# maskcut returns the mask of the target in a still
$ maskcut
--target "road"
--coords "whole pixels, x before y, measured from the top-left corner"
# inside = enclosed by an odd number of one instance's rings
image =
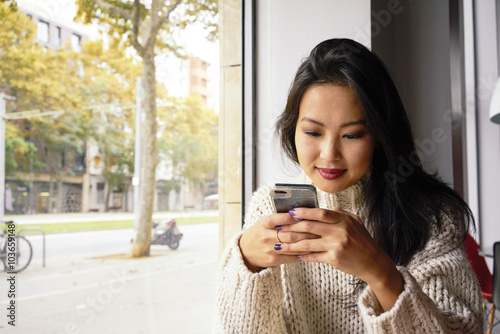
[[[178,250],[174,251],[165,246],[152,246],[150,258],[132,259],[126,257],[130,249],[131,230],[122,230],[46,235],[46,266],[42,267],[42,238],[38,236],[29,236],[35,252],[35,258],[28,268],[16,276],[16,327],[14,332],[7,322],[6,311],[0,311],[0,333],[97,333],[209,333],[215,302],[215,285],[218,250],[218,224],[183,225],[178,227],[184,235]],[[4,272],[0,276],[0,310],[6,310],[8,302],[5,280],[9,277]]]
[[[18,215],[8,215],[4,217],[4,220],[9,221],[14,221],[17,225],[30,224],[61,223],[79,222],[100,221],[134,220],[134,212],[97,212],[95,213],[75,213],[53,214]],[[162,219],[178,218],[183,217],[218,216],[219,214],[218,210],[195,210],[191,211],[171,211],[153,212],[153,220]]]

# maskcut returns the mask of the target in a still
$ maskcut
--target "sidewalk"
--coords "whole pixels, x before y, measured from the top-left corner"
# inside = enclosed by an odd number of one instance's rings
[[[134,212],[99,212],[97,213],[73,213],[51,214],[19,215],[6,215],[4,218],[5,221],[13,220],[17,224],[35,224],[81,222],[100,221],[134,220]],[[195,217],[218,216],[219,214],[218,210],[192,210],[188,211],[171,211],[153,212],[153,219],[165,219],[185,217]]]
[[[216,303],[216,281],[218,250],[218,223],[186,225],[182,227],[183,236],[179,249],[174,251],[165,246],[155,245],[151,247],[151,256],[137,259],[120,258],[116,256],[130,251],[129,234],[131,230],[89,232],[48,235],[46,267],[42,267],[40,253],[35,253],[35,257],[29,267],[17,276],[16,297],[8,299],[6,284],[0,286],[0,333],[81,333],[108,334],[112,333],[143,334],[171,333],[176,334],[209,334]],[[17,305],[16,328],[7,325],[7,304],[14,299]],[[40,238],[32,237],[33,246],[36,252],[40,249]],[[6,283],[6,273],[0,273],[0,279]]]

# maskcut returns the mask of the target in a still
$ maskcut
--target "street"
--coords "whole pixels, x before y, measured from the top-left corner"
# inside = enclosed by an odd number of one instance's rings
[[[178,251],[172,251],[166,246],[155,245],[151,247],[151,257],[139,259],[129,259],[131,229],[46,235],[46,265],[42,267],[42,236],[28,236],[34,251],[34,258],[28,268],[16,276],[16,331],[8,323],[6,307],[10,301],[5,288],[6,273],[0,274],[0,309],[4,310],[0,316],[0,333],[121,333],[210,333],[215,300],[215,285],[218,250],[218,223],[178,226],[183,235]]]

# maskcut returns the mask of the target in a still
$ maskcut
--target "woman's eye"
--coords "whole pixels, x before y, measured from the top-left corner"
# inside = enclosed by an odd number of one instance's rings
[[[360,138],[364,135],[362,133],[359,133],[355,134],[345,134],[344,137],[348,139],[355,139]]]
[[[317,132],[311,131],[306,131],[305,134],[311,137],[317,137],[321,135]]]

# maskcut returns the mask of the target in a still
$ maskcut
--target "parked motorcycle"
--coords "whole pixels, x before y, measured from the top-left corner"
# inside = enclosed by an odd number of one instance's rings
[[[179,247],[180,241],[183,235],[178,229],[174,218],[169,220],[164,220],[157,222],[153,222],[152,237],[152,245],[167,245],[170,249],[175,250]]]

